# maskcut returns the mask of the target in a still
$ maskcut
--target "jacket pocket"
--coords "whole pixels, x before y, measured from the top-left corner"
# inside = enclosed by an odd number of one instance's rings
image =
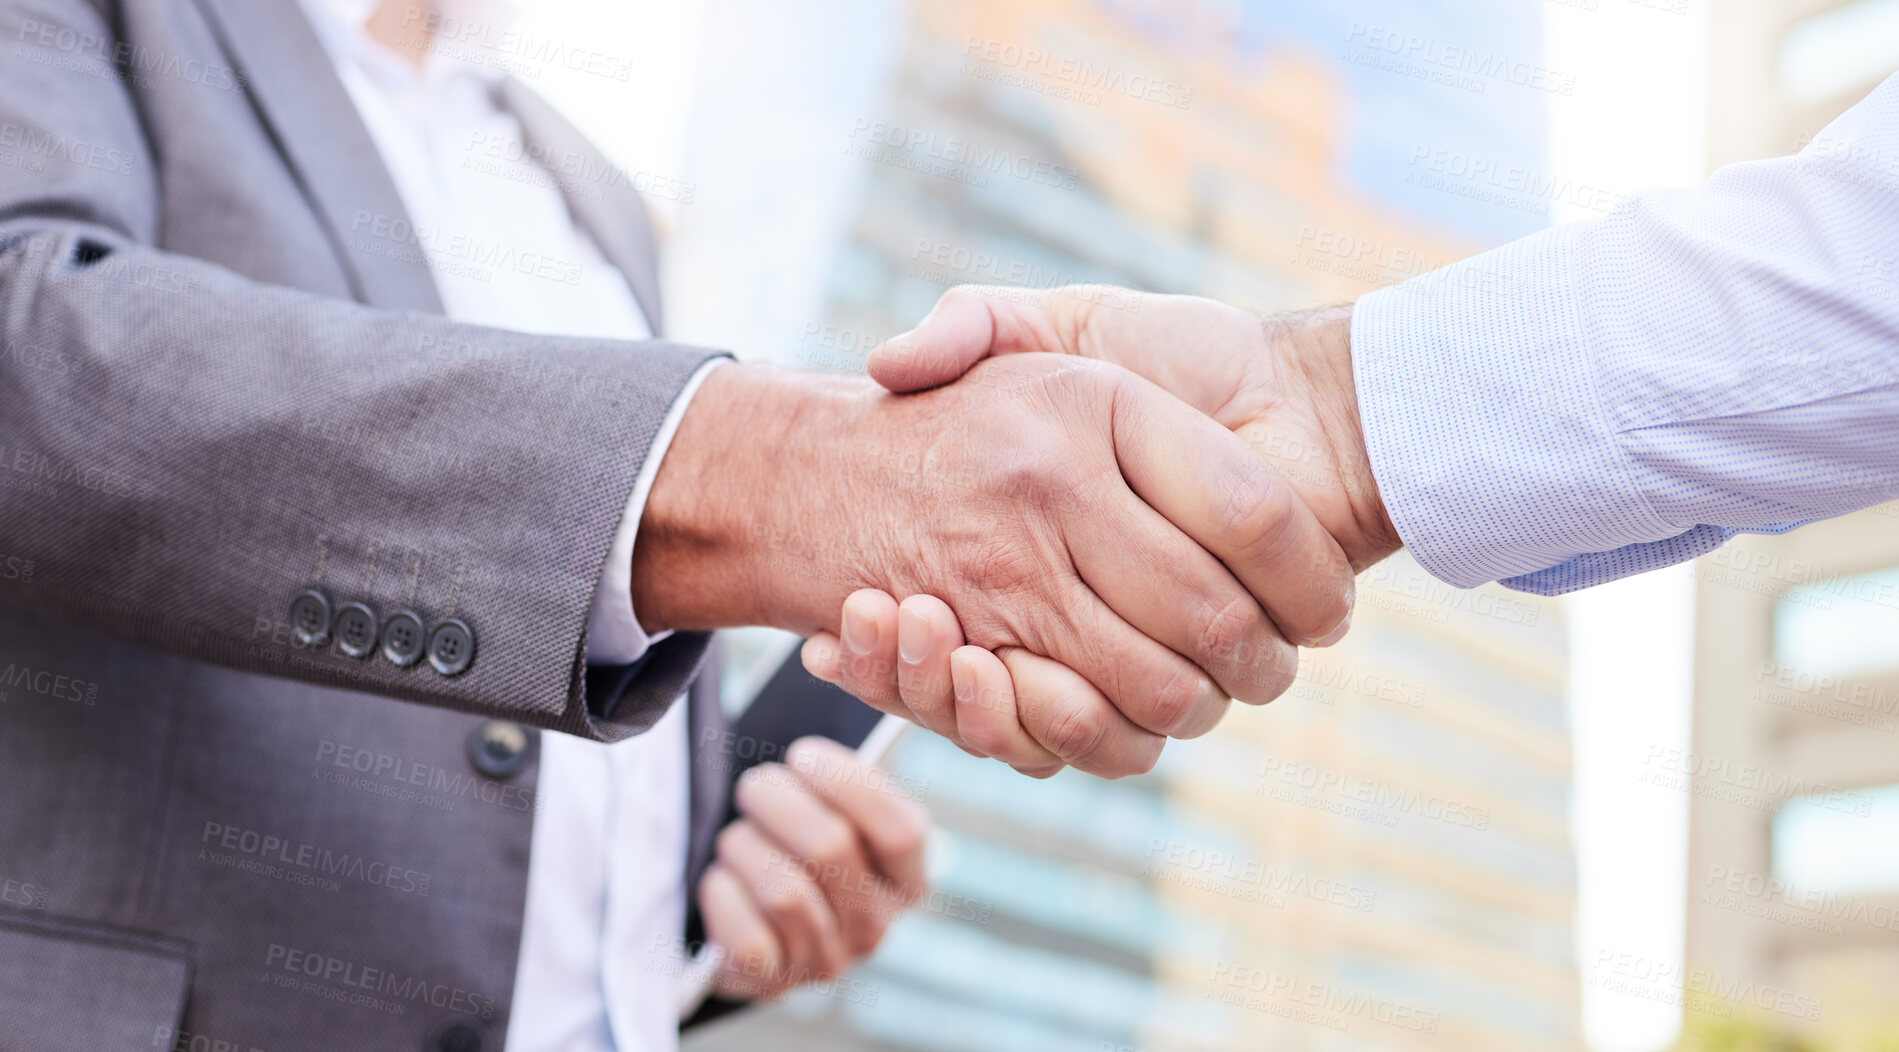
[[[0,913],[0,1039],[0,1052],[93,1052],[110,1049],[168,1049],[180,1023],[192,979],[189,948],[182,942],[75,920],[7,911]]]

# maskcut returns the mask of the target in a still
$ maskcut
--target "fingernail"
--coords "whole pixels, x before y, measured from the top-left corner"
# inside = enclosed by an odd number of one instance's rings
[[[968,703],[975,697],[976,691],[973,673],[966,662],[953,655],[950,662],[953,691],[958,701]]]
[[[879,630],[875,618],[848,603],[844,607],[842,621],[842,637],[846,647],[856,656],[863,657],[875,652],[879,639]]]
[[[1352,618],[1349,613],[1344,621],[1328,635],[1319,641],[1315,645],[1319,647],[1327,647],[1335,644],[1345,637],[1351,626]]]
[[[899,608],[899,630],[898,647],[900,656],[905,663],[916,664],[928,653],[931,632],[929,622],[920,614],[908,609]]]

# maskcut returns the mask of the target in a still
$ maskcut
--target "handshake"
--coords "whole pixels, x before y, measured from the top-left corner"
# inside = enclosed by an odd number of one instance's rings
[[[911,719],[968,750],[1041,778],[1068,766],[1111,778],[1151,769],[1167,737],[1195,737],[1215,727],[1232,699],[1262,705],[1284,692],[1298,671],[1297,647],[1332,645],[1350,626],[1355,573],[1402,547],[1369,469],[1352,372],[1349,307],[1268,320],[1201,298],[1116,292],[1110,309],[1097,289],[1024,290],[956,288],[916,329],[877,348],[868,365],[874,383],[731,365],[713,372],[685,415],[647,503],[632,564],[635,612],[648,632],[766,623],[806,634],[805,666],[878,708]]]

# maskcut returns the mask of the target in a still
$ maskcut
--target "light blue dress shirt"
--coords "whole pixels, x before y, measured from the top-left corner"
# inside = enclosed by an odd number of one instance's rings
[[[1813,139],[1798,155],[1724,167],[1700,190],[1656,190],[1635,195],[1608,217],[1549,230],[1359,300],[1352,323],[1355,370],[1371,466],[1398,531],[1418,561],[1439,579],[1464,587],[1492,581],[1550,596],[1687,560],[1716,549],[1739,532],[1775,533],[1899,497],[1899,76],[1894,76]]]

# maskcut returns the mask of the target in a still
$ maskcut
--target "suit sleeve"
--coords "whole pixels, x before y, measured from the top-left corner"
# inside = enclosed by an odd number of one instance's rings
[[[0,74],[0,563],[32,566],[29,575],[0,575],[0,602],[200,661],[498,717],[611,741],[646,728],[674,701],[703,658],[704,637],[680,633],[655,646],[636,667],[586,673],[588,608],[644,458],[671,404],[711,352],[671,345],[551,338],[458,325],[432,315],[388,312],[251,281],[200,260],[158,251],[158,189],[138,113],[108,61],[80,48],[61,56],[78,70],[10,61]],[[428,631],[453,618],[473,629],[473,660],[459,675],[298,641],[292,602],[314,588],[336,607],[359,601],[379,618],[413,610]],[[12,42],[28,21],[109,40],[97,7],[82,0],[0,4],[0,38]]]
[[[1605,218],[1559,227],[1361,300],[1353,320],[1353,352],[1372,467],[1396,526],[1422,565],[1447,583],[1468,586],[1487,581],[1554,595],[1693,558],[1744,532],[1778,532],[1899,497],[1899,77],[1889,80],[1793,156],[1728,166],[1700,189],[1637,193]]]

